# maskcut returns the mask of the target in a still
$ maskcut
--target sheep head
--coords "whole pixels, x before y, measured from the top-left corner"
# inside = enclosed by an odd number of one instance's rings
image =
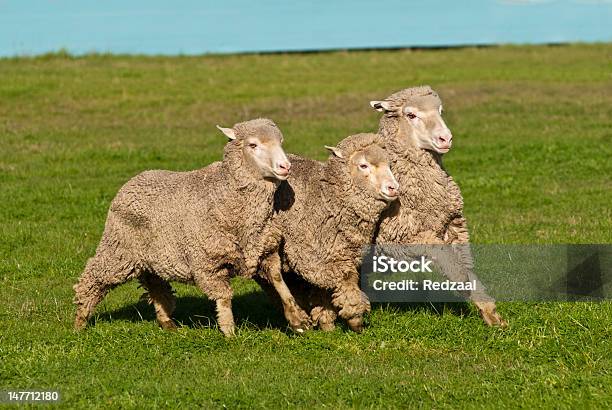
[[[268,119],[256,119],[235,124],[232,128],[216,127],[231,140],[228,144],[240,151],[242,159],[242,165],[267,180],[278,181],[286,180],[288,176],[291,165],[286,156],[282,148],[283,136],[280,130],[274,122]]]
[[[339,168],[343,168],[344,179],[350,179],[350,186],[364,195],[386,202],[390,202],[398,198],[399,190],[399,185],[390,169],[390,162],[384,149],[377,143],[381,140],[377,134],[358,134],[346,138],[335,147],[325,146],[333,154],[329,161],[336,162]]]
[[[403,142],[421,149],[433,151],[442,154],[447,153],[452,145],[452,134],[442,118],[442,104],[438,94],[428,86],[421,86],[401,90],[380,101],[371,101],[370,105],[376,110],[384,113],[384,118],[393,118],[397,123],[396,138],[402,139]],[[381,129],[385,121],[381,120]]]

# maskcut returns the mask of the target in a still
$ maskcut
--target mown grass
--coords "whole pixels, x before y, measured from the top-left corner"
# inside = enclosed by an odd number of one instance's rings
[[[123,182],[144,169],[193,170],[220,158],[224,140],[214,127],[260,116],[272,117],[285,133],[287,151],[323,159],[323,144],[332,144],[351,133],[376,130],[378,117],[367,104],[405,86],[429,83],[441,93],[456,146],[444,162],[463,190],[474,243],[612,243],[612,45],[577,45],[558,47],[508,47],[458,50],[157,58],[101,55],[74,59],[66,55],[0,60],[0,389],[60,389],[65,407],[355,407],[611,407],[612,303],[500,303],[500,310],[510,323],[509,330],[486,329],[472,308],[461,304],[438,305],[376,306],[368,319],[369,326],[361,336],[340,328],[331,333],[313,332],[298,338],[287,331],[283,319],[251,281],[235,280],[235,312],[241,328],[236,339],[226,341],[215,327],[213,306],[194,288],[178,285],[177,318],[184,326],[178,332],[163,332],[155,325],[152,307],[137,301],[141,292],[133,283],[117,289],[98,307],[94,324],[81,334],[73,333],[72,285],[97,245],[110,201]]]

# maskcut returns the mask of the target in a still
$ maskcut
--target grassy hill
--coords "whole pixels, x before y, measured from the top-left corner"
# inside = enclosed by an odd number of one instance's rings
[[[612,243],[612,44],[550,47],[506,47],[424,51],[344,52],[315,54],[179,57],[175,58],[95,55],[76,59],[63,54],[32,58],[0,59],[0,389],[59,389],[63,405],[71,407],[166,407],[170,406],[257,407],[608,407],[612,405],[612,303],[500,303],[499,309],[511,326],[505,330],[485,328],[473,308],[463,304],[375,306],[363,335],[354,334],[341,327],[332,333],[314,332],[296,338],[254,282],[235,279],[235,312],[240,328],[237,338],[226,341],[216,328],[213,305],[195,288],[177,285],[177,319],[184,325],[178,332],[163,332],[155,325],[153,308],[137,300],[143,291],[131,283],[112,292],[98,308],[92,326],[79,335],[73,332],[72,286],[99,241],[110,201],[123,182],[145,169],[191,170],[220,159],[224,140],[215,127],[261,116],[273,118],[284,132],[286,151],[321,159],[327,156],[324,147],[352,133],[377,130],[378,115],[367,103],[409,86],[428,83],[443,96],[446,120],[454,135],[454,147],[444,163],[462,189],[474,243]]]

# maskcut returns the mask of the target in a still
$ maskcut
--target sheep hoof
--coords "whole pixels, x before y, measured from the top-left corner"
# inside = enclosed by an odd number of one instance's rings
[[[167,320],[165,321],[160,321],[159,323],[160,327],[164,330],[168,330],[170,331],[179,329],[178,328],[178,326],[171,320]]]
[[[363,322],[363,318],[361,317],[353,317],[347,321],[349,328],[353,331],[357,333],[361,333],[362,332],[364,327]]]
[[[495,313],[493,315],[489,315],[487,318],[483,318],[488,326],[495,327],[504,328],[508,327],[508,324],[499,314]]]
[[[301,321],[303,322],[295,323],[290,323],[290,327],[294,332],[299,334],[303,334],[312,327],[311,326],[309,322],[310,321]]]
[[[221,326],[221,331],[224,335],[227,338],[231,338],[235,336],[236,335],[235,328],[234,326]]]
[[[484,308],[479,310],[481,316],[487,326],[505,328],[509,325],[496,311],[494,305],[492,306],[487,306]]]
[[[77,316],[74,323],[74,330],[76,331],[80,331],[84,329],[86,327],[87,323],[87,319]]]
[[[307,326],[297,327],[291,326],[292,331],[296,333],[301,335],[305,333],[306,331],[310,329],[311,328]]]
[[[310,317],[302,309],[297,306],[289,306],[285,311],[285,315],[287,318],[290,326],[293,331],[297,333],[302,334],[306,331],[310,329],[312,325],[310,321]]]
[[[335,324],[332,320],[331,322],[323,321],[320,320],[318,324],[320,330],[324,331],[325,332],[331,332],[331,331],[335,330]]]
[[[328,307],[317,306],[311,310],[311,320],[314,325],[318,326],[320,330],[327,332],[333,331],[335,328],[335,323],[337,316],[336,312],[332,308]]]

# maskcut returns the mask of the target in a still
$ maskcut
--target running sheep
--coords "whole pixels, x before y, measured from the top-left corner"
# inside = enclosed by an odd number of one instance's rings
[[[370,308],[369,302],[359,287],[359,268],[363,254],[363,245],[371,242],[381,214],[398,195],[399,186],[392,173],[384,149],[379,145],[380,139],[376,134],[358,134],[346,138],[335,147],[327,147],[331,152],[330,158],[324,163],[291,155],[292,172],[288,179],[280,185],[275,203],[278,214],[274,218],[273,225],[278,228],[282,244],[278,254],[273,254],[262,263],[263,275],[277,290],[287,315],[287,309],[296,311],[296,303],[283,281],[281,272],[293,272],[316,288],[324,290],[328,296],[331,309],[347,321],[351,329],[358,332],[362,330],[363,316]],[[317,320],[317,313],[322,310],[319,306],[317,310],[308,312]],[[269,289],[265,281],[260,278],[263,287]]]
[[[411,257],[413,252],[424,254],[431,258],[444,275],[454,282],[476,281],[476,291],[464,291],[463,295],[474,303],[486,324],[490,326],[506,326],[507,324],[497,312],[494,299],[487,294],[483,286],[474,274],[466,221],[463,212],[463,199],[458,186],[442,166],[442,155],[450,150],[453,136],[442,118],[442,105],[438,94],[427,85],[402,90],[391,95],[384,100],[370,102],[371,106],[384,114],[379,123],[379,135],[391,162],[391,169],[402,187],[398,201],[393,202],[383,213],[372,242],[385,252],[394,251],[404,252],[399,258]],[[300,307],[310,313],[312,323],[324,330],[332,330],[337,315],[325,290],[310,285],[290,271],[286,271],[284,279]],[[402,248],[395,245],[409,245]]]
[[[225,146],[223,160],[198,170],[187,172],[176,172],[157,170],[144,172],[131,179],[120,190],[110,205],[103,235],[95,254],[88,262],[78,282],[74,287],[77,310],[74,328],[80,329],[85,326],[95,307],[111,289],[132,279],[138,279],[147,291],[149,299],[155,308],[157,320],[162,328],[171,329],[176,327],[171,318],[176,303],[169,281],[176,281],[194,284],[216,303],[219,327],[226,336],[234,335],[235,328],[231,304],[233,292],[230,283],[230,277],[237,274],[249,276],[255,273],[267,246],[272,246],[276,239],[266,230],[273,215],[274,194],[280,182],[288,177],[290,164],[281,146],[284,137],[275,123],[267,119],[256,119],[236,124],[231,128],[219,128],[230,140]]]
[[[384,114],[379,123],[379,134],[384,141],[391,161],[391,168],[403,188],[399,200],[383,213],[375,240],[377,244],[411,245],[418,244],[431,244],[436,246],[420,247],[428,252],[445,276],[452,281],[461,282],[478,281],[477,290],[462,293],[474,303],[486,324],[490,326],[506,326],[505,322],[497,312],[494,300],[486,292],[474,274],[466,220],[463,214],[463,199],[458,186],[442,166],[442,155],[448,152],[452,145],[452,134],[442,118],[442,104],[438,94],[427,85],[400,90],[381,101],[371,101],[370,106]]]

